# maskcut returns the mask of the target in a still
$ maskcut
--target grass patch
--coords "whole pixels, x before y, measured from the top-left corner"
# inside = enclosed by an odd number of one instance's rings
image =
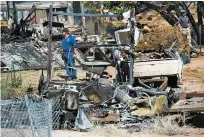
[[[169,135],[167,136],[176,135],[187,135],[188,132],[187,131],[185,128],[179,126],[178,123],[173,120],[169,117],[157,117],[152,121],[154,122],[149,125],[149,129],[148,130],[146,129],[148,132],[159,135]]]
[[[10,99],[18,95],[22,95],[26,94],[26,92],[30,85],[33,87],[34,92],[38,93],[38,87],[39,79],[41,75],[42,71],[40,70],[28,70],[26,71],[21,71],[21,72],[16,71],[16,75],[19,76],[19,73],[21,73],[22,80],[22,86],[20,86],[21,83],[17,83],[19,82],[14,79],[12,80],[17,82],[15,82],[15,86],[12,88],[9,83],[11,82],[11,78],[9,77],[7,81],[7,77],[8,73],[1,73],[1,98],[4,99]],[[53,74],[53,79],[56,80],[63,80],[58,77],[57,76],[58,73],[65,74],[65,70],[55,70]],[[45,69],[43,73],[44,73],[45,78],[46,80],[47,72]]]
[[[21,72],[22,83],[20,83],[14,79],[11,79],[10,75],[7,80],[8,73],[2,73],[1,76],[1,95],[2,99],[10,99],[18,95],[23,95],[25,94],[27,90],[30,85],[33,87],[34,91],[38,92],[37,91],[38,83],[41,73],[41,72],[39,69],[38,71],[34,70],[31,70],[27,71],[15,72],[18,78]],[[13,82],[14,84],[14,86],[13,86],[9,83]]]

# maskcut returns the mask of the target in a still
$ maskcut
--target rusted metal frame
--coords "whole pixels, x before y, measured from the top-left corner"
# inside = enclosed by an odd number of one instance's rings
[[[186,93],[186,98],[200,97],[204,97],[204,92],[193,92],[189,93]]]
[[[183,100],[195,97],[204,97],[204,92],[192,92],[186,93],[182,92],[181,94],[180,92],[180,100]]]
[[[99,123],[104,122],[118,122],[119,120],[119,116],[117,114],[113,113],[114,114],[108,114],[108,116],[106,117],[100,118],[102,117],[97,117],[91,116],[87,118],[92,122],[101,122]]]

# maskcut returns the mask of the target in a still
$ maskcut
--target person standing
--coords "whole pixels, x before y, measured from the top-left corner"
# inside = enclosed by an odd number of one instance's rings
[[[189,18],[187,17],[186,12],[185,10],[181,10],[181,14],[183,14],[179,17],[178,22],[179,28],[183,35],[186,36],[188,43],[189,46],[192,47],[191,40],[191,30],[189,22]]]
[[[69,30],[66,28],[64,28],[62,32],[62,34],[64,37],[63,41],[62,39],[63,56],[65,68],[67,73],[68,79],[69,80],[77,79],[77,75],[76,70],[75,61],[74,57],[76,53],[76,42],[75,38],[71,35],[69,34]]]

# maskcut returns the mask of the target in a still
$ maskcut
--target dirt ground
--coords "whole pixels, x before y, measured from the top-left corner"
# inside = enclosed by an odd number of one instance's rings
[[[183,81],[181,86],[180,84],[181,89],[186,92],[199,91],[200,91],[204,92],[204,69],[203,71],[204,67],[204,57],[202,56],[198,58],[193,58],[191,59],[191,63],[190,63],[186,65],[185,64],[183,75]]]
[[[101,136],[96,134],[92,134],[87,132],[83,132],[71,131],[59,130],[57,131],[53,131],[53,137],[117,137],[115,136]],[[136,132],[138,133],[132,133],[133,136],[138,137],[168,137],[170,136],[161,135],[146,133],[140,132]],[[174,137],[203,137],[204,135],[204,134],[189,134],[187,135],[181,135],[171,136]],[[125,136],[128,137],[130,136]]]

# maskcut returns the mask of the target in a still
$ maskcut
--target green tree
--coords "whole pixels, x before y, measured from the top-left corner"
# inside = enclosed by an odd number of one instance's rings
[[[93,12],[94,13],[95,13],[97,8],[98,10],[102,4],[104,8],[104,9],[108,9],[111,12],[117,14],[123,13],[123,12],[127,11],[133,7],[134,7],[135,2],[134,4],[134,2],[122,1],[95,1],[97,2],[93,1],[88,1],[84,3],[85,8]]]
[[[134,3],[133,2],[123,1],[105,1],[103,2],[104,8],[109,9],[109,11],[113,13],[118,14],[125,12],[131,9],[134,5]]]
[[[96,9],[100,9],[100,8],[103,3],[104,2],[98,1],[86,1],[84,4],[85,9],[87,9],[93,13],[96,13]]]

